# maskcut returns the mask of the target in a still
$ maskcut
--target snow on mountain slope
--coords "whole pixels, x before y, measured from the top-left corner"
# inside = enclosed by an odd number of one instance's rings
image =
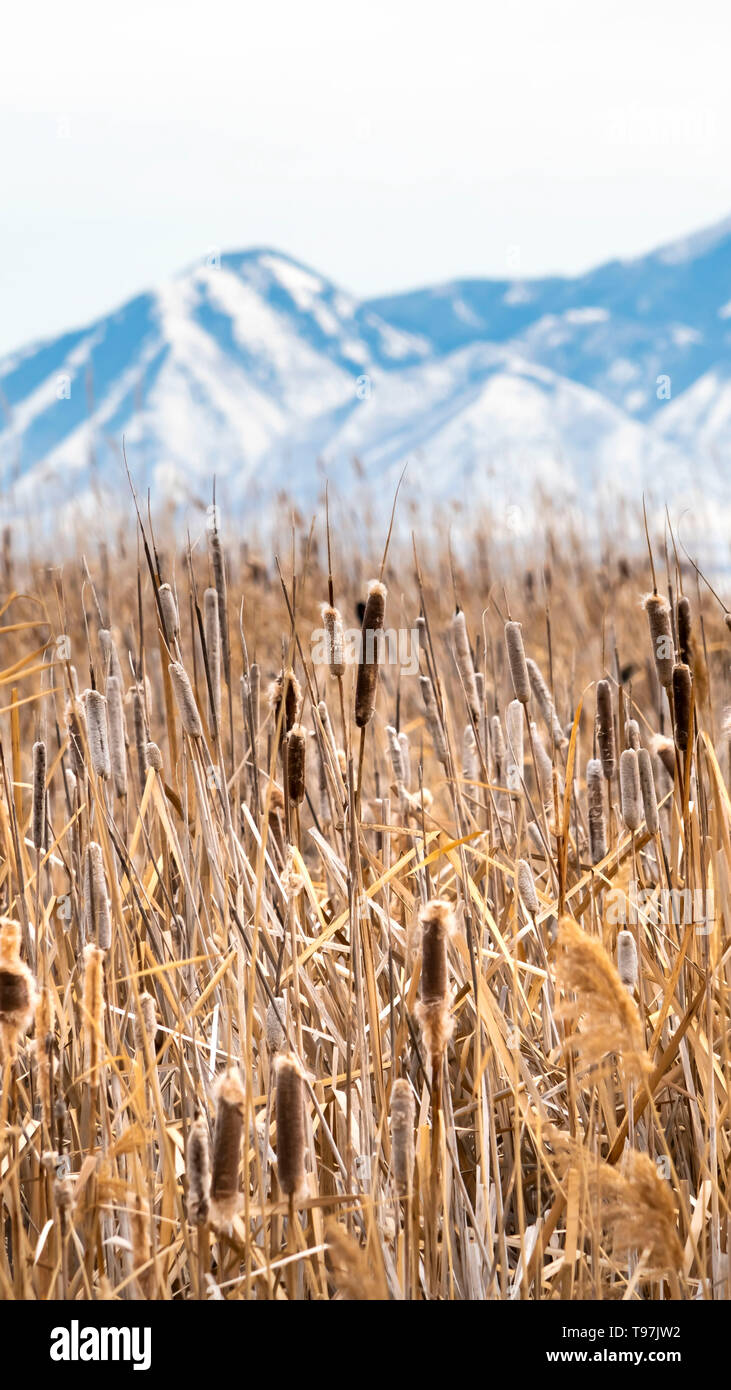
[[[266,247],[212,258],[82,329],[24,349],[0,361],[0,477],[8,513],[80,504],[78,499],[123,496],[122,439],[137,485],[177,504],[208,497],[214,471],[225,496],[265,504],[281,491],[306,499],[315,495],[325,469],[334,482],[348,480],[356,455],[384,495],[407,460],[411,487],[427,496],[535,497],[537,487],[571,498],[593,492],[603,480],[636,496],[639,489],[692,500],[705,487],[719,496],[719,455],[731,442],[731,380],[723,366],[731,333],[731,222],[636,260],[610,263],[575,279],[465,281],[363,303],[294,259]]]

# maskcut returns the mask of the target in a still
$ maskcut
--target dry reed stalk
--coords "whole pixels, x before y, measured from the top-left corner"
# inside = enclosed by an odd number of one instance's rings
[[[230,689],[230,649],[228,625],[228,595],[225,559],[219,531],[214,527],[209,533],[209,548],[214,581],[214,586],[217,597],[218,625],[221,655],[226,682]],[[220,709],[218,718],[220,723]]]
[[[589,935],[571,918],[563,917],[559,923],[556,979],[565,995],[574,994],[574,1001],[565,1003],[558,1016],[577,1025],[570,1041],[573,1049],[587,1067],[603,1064],[612,1053],[617,1054],[628,1077],[643,1079],[648,1073],[649,1062],[645,1052],[639,1015],[621,980],[617,969],[598,939]]]

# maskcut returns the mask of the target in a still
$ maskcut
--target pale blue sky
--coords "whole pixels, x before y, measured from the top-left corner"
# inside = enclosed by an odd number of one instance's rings
[[[82,322],[163,279],[210,250],[270,243],[299,257],[361,296],[458,276],[514,274],[517,254],[522,273],[574,272],[607,257],[637,253],[731,214],[730,90],[727,71],[731,20],[727,3],[615,0],[609,12],[580,0],[527,0],[507,6],[484,0],[373,0],[361,6],[332,0],[271,4],[126,1],[113,9],[87,0],[39,1],[4,12],[0,60],[0,146],[3,192],[0,216],[0,352]]]

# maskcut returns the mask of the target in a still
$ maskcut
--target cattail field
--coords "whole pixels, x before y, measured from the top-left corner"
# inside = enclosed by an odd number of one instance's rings
[[[726,578],[692,563],[670,518],[649,523],[641,546],[625,547],[620,525],[594,546],[550,516],[526,549],[494,521],[443,539],[407,528],[335,523],[334,508],[284,526],[268,554],[245,519],[218,509],[181,532],[130,500],[128,526],[111,542],[89,532],[58,559],[4,542],[0,599],[0,1300],[725,1300],[730,1296],[731,1176],[731,592]]]

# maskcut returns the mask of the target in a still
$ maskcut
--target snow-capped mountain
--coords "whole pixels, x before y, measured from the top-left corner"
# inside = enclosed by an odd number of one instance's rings
[[[638,496],[640,489],[692,507],[700,495],[723,504],[726,449],[731,442],[731,375],[726,364],[731,333],[731,221],[638,259],[612,262],[580,277],[533,280],[467,280],[362,303],[320,275],[277,251],[262,249],[220,256],[190,268],[157,292],[140,295],[103,319],[0,360],[0,478],[8,514],[123,494],[122,441],[137,484],[173,501],[208,500],[213,473],[230,503],[266,503],[282,491],[309,503],[328,475],[335,484],[349,478],[354,459],[383,498],[407,462],[413,491],[425,500],[484,499],[519,508],[538,490],[574,500],[606,487]]]

